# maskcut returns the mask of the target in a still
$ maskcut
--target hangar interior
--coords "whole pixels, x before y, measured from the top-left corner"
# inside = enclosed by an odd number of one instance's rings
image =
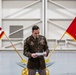
[[[37,25],[39,26],[41,31],[40,34],[45,36],[47,39],[48,45],[51,52],[56,44],[57,42],[58,44],[58,45],[50,58],[50,62],[56,62],[53,65],[48,67],[49,71],[50,71],[50,75],[76,75],[76,43],[69,35],[65,34],[64,34],[67,28],[68,28],[72,21],[76,16],[76,0],[0,0],[0,25],[8,37],[7,37],[4,35],[0,41],[0,75],[21,75],[21,73],[23,69],[24,68],[20,66],[16,63],[21,62],[21,59],[17,53],[12,46],[13,45],[9,42],[11,41],[14,45],[23,58],[26,60],[28,59],[27,57],[23,56],[23,48],[24,40],[25,40],[27,36],[31,35],[31,29],[33,25]],[[10,40],[7,39],[10,38]]]

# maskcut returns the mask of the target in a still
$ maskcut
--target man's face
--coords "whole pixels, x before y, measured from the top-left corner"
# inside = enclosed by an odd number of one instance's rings
[[[32,31],[33,36],[36,38],[37,37],[38,39],[40,31],[39,29],[37,30]]]

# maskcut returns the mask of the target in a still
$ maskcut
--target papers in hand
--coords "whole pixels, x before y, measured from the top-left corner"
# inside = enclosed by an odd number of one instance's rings
[[[39,56],[45,54],[43,52],[41,53],[35,53]]]

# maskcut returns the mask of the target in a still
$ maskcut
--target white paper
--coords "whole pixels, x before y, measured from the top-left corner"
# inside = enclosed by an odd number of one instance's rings
[[[45,53],[35,53],[38,55],[43,55]]]

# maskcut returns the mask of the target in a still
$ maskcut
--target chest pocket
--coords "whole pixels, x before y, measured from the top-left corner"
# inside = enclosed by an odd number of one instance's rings
[[[29,44],[31,49],[32,48],[33,48],[35,44],[34,43],[32,40]]]
[[[34,46],[34,42],[31,41],[30,44],[32,46]]]
[[[44,40],[42,40],[39,42],[41,43],[39,44],[44,46],[45,44]]]
[[[41,51],[44,50],[45,42],[44,40],[41,40],[39,44],[39,46]]]

